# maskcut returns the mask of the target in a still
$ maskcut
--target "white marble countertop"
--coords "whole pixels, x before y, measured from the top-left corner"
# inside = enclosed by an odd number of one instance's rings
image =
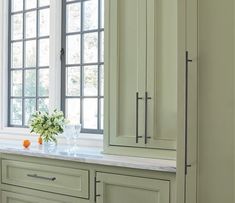
[[[91,147],[79,146],[70,146],[59,144],[53,147],[49,147],[45,145],[39,145],[33,142],[30,147],[26,149],[22,146],[22,142],[18,141],[12,141],[0,140],[0,153],[22,155],[34,157],[50,158],[53,159],[74,161],[76,162],[94,164],[123,167],[130,168],[139,169],[150,170],[175,173],[176,171],[176,160],[169,160],[155,159],[134,157],[122,156],[110,155],[102,154],[102,148]]]

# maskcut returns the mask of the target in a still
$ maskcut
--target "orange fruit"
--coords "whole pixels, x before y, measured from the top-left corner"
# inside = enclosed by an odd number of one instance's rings
[[[28,140],[24,140],[23,142],[23,146],[26,148],[28,148],[30,146],[31,142]]]
[[[43,142],[41,135],[38,139],[38,144],[40,144],[40,146]]]

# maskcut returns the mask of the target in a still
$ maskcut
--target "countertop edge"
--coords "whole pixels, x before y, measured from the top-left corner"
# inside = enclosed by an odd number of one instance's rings
[[[159,172],[176,173],[176,160],[168,160],[156,159],[136,157],[123,156],[102,154],[101,152],[97,152],[97,154],[93,153],[94,154],[85,153],[79,154],[76,156],[63,155],[54,153],[46,153],[37,149],[34,150],[14,147],[0,147],[0,153],[4,154],[19,155],[31,157],[44,158],[76,162],[90,164],[94,164],[107,166],[120,167],[134,169],[147,170]]]

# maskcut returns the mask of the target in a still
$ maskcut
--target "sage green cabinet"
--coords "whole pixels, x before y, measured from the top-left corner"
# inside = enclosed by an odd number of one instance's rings
[[[0,194],[0,202],[3,203],[87,203],[94,203],[95,197],[97,203],[171,203],[176,203],[176,190],[175,186],[176,182],[174,173],[169,173],[154,171],[126,168],[122,167],[98,165],[61,160],[34,157],[30,157],[22,155],[17,155],[1,154],[2,159],[0,160],[2,172],[2,178]],[[30,177],[26,174],[37,174],[37,176]],[[50,177],[55,177],[54,182]]]
[[[43,191],[73,196],[75,197],[88,198],[89,196],[89,174],[88,170],[82,170],[69,168],[65,167],[61,167],[51,166],[47,164],[43,164],[29,163],[19,161],[11,160],[2,160],[2,182],[6,184],[10,184],[12,185],[36,189]]]
[[[178,1],[164,0],[106,0],[105,31],[105,94],[105,131],[106,147],[122,147],[152,149],[163,149],[176,150],[177,121],[177,37],[177,30],[178,26],[177,19],[177,14]],[[104,151],[109,153],[109,150]]]
[[[169,181],[160,180],[129,176],[104,173],[97,173],[97,189],[96,193],[97,197],[97,203],[155,203],[170,203],[169,194],[170,188]]]
[[[106,51],[105,66],[107,79],[106,86],[109,86],[108,95],[110,95],[105,97],[109,100],[109,116],[105,118],[110,120],[109,124],[110,144],[113,145],[119,145],[145,147],[143,139],[139,139],[139,143],[136,143],[135,134],[136,136],[136,110],[135,106],[136,100],[136,92],[140,92],[140,97],[145,90],[145,82],[143,79],[146,73],[145,69],[146,59],[146,48],[145,44],[146,38],[146,0],[106,0],[106,13],[109,12],[109,16],[106,16],[105,20],[109,22],[106,28],[106,42],[109,37],[109,47]],[[139,133],[143,135],[144,127],[144,113],[143,108],[144,100],[140,100],[139,117]]]
[[[45,198],[33,196],[29,195],[19,194],[12,192],[7,192],[3,191],[2,194],[2,203],[65,203],[65,202],[57,200],[50,200]]]
[[[1,203],[92,203],[88,200],[77,198],[70,197],[68,196],[58,195],[51,193],[42,192],[40,191],[23,188],[15,187],[10,187],[9,191],[7,190],[3,190],[1,193]]]

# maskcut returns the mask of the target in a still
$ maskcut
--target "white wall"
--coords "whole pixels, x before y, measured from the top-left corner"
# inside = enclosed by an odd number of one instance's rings
[[[199,87],[199,168],[198,191],[198,203],[234,203],[233,194],[235,191],[233,186],[234,180],[234,130],[234,121],[233,112],[235,103],[234,100],[234,67],[233,59],[234,55],[234,15],[234,0],[199,0],[199,82],[198,80]]]

